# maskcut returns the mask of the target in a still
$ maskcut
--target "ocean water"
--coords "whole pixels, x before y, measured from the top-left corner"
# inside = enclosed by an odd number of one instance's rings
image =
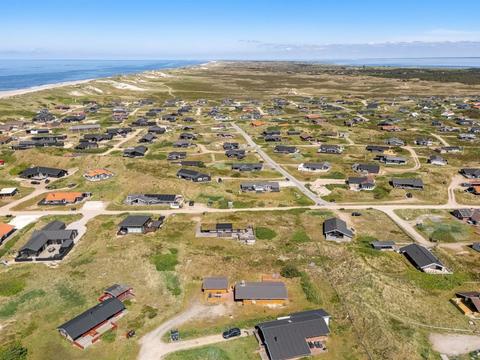
[[[390,67],[422,68],[450,68],[454,69],[471,68],[480,68],[480,57],[432,57],[430,58],[376,58],[354,59],[336,59],[317,61],[320,63],[336,65],[359,66]]]
[[[4,60],[0,59],[0,91],[22,89],[37,86],[64,82],[107,77],[118,75],[137,73],[150,70],[154,70],[183,67],[202,63],[201,61],[185,60],[9,60]]]

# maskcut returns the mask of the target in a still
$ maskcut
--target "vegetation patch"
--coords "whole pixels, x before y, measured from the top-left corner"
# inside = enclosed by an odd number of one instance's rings
[[[177,296],[181,294],[180,282],[176,274],[172,272],[164,272],[165,283],[167,288],[171,293],[172,295]]]
[[[86,300],[84,296],[76,290],[67,286],[63,284],[60,284],[56,286],[56,290],[58,293],[61,299],[68,305],[72,307],[75,306],[81,306],[85,304]]]
[[[11,296],[15,295],[20,292],[24,289],[26,283],[24,277],[20,277],[16,278],[12,277],[5,279],[3,275],[1,280],[0,278],[0,296],[5,296],[3,297]]]
[[[276,237],[277,235],[277,233],[273,230],[269,228],[265,227],[256,227],[255,230],[255,232],[257,239],[262,240],[270,240]]]
[[[152,263],[155,265],[157,271],[175,271],[176,264],[177,266],[178,264],[178,257],[177,250],[175,249],[170,249],[169,251],[171,252],[162,254],[163,253],[153,255],[151,258]]]
[[[20,306],[25,303],[36,298],[42,297],[46,294],[44,290],[36,289],[28,292],[22,295],[17,299],[8,302],[0,307],[0,317],[9,317],[15,314]]]
[[[300,278],[300,283],[307,300],[312,303],[317,305],[321,305],[322,303],[322,299],[320,294],[314,283],[311,280],[307,273],[303,272],[302,271]]]
[[[26,360],[28,355],[28,349],[22,346],[23,345],[19,342],[14,342],[1,346],[0,349],[0,360]]]
[[[307,233],[303,230],[297,230],[293,235],[291,240],[296,243],[303,243],[311,241],[311,239]]]

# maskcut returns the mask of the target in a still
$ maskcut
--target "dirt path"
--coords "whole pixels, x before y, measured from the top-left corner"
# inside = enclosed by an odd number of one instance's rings
[[[453,356],[464,354],[480,349],[480,336],[470,335],[449,334],[431,333],[429,338],[434,350],[442,354]]]
[[[452,179],[447,190],[448,192],[448,200],[447,204],[452,207],[454,207],[458,205],[455,195],[455,189],[460,186],[460,185],[463,181],[463,177],[461,175],[457,174]]]
[[[440,143],[444,146],[450,146],[448,142],[445,139],[438,135],[437,134],[431,133],[432,136],[436,138],[436,139],[440,141]]]
[[[98,155],[103,156],[104,156],[108,155],[113,152],[117,150],[120,150],[121,146],[132,139],[136,136],[141,132],[141,129],[138,129],[131,133],[119,142],[117,143],[111,148],[104,152]]]
[[[166,354],[178,351],[221,342],[226,341],[221,334],[212,335],[189,340],[167,343],[162,340],[162,337],[172,329],[178,328],[181,325],[191,320],[201,317],[208,317],[224,315],[224,311],[228,308],[224,305],[211,306],[195,303],[190,308],[168,320],[151,332],[142,337],[139,342],[141,346],[138,359],[143,360],[157,360],[163,358]],[[248,330],[243,330],[241,336],[247,336],[252,332]]]
[[[418,156],[415,151],[411,146],[406,146],[402,148],[408,151],[409,151],[411,157],[414,161],[415,165],[413,167],[409,168],[406,169],[400,166],[401,167],[395,168],[384,168],[385,173],[399,173],[415,171],[420,169],[421,165]]]

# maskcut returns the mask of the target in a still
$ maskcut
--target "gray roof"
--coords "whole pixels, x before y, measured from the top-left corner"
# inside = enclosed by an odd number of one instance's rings
[[[140,227],[144,226],[147,222],[151,220],[151,217],[147,215],[128,215],[119,225],[119,227]]]
[[[29,168],[23,171],[20,175],[20,177],[29,177],[36,176],[40,174],[43,174],[49,176],[56,177],[61,176],[64,172],[65,174],[66,170],[54,168],[46,167],[42,167],[38,166],[40,167],[35,167]]]
[[[311,353],[308,345],[305,339],[309,338],[328,335],[330,332],[325,319],[329,317],[328,313],[321,309],[308,311],[293,314],[288,317],[268,322],[261,323],[256,326],[264,343],[270,359],[273,360],[279,360],[297,358],[310,355]]]
[[[175,202],[177,199],[178,195],[170,194],[131,194],[127,196],[128,201],[140,200],[146,202],[162,202],[166,203]]]
[[[378,248],[391,247],[395,246],[395,242],[393,241],[375,241],[371,242],[371,244],[372,247],[377,249]]]
[[[48,224],[41,230],[35,230],[26,244],[20,248],[20,251],[29,250],[37,252],[49,241],[64,240],[68,240],[72,238],[77,231],[78,230],[65,230],[65,224],[59,221],[55,221]]]
[[[457,209],[453,211],[453,213],[459,215],[460,217],[467,218],[471,217],[473,213],[473,210],[468,208],[460,208],[462,209]]]
[[[419,187],[423,188],[423,182],[421,179],[409,178],[396,178],[392,179],[392,185],[395,187],[399,187],[397,186],[404,187],[402,186],[411,187]]]
[[[411,244],[400,248],[400,252],[406,255],[413,263],[416,267],[421,269],[428,266],[433,264],[437,264],[443,266],[440,260],[434,255],[426,248],[417,244]]]
[[[354,170],[361,172],[365,172],[377,174],[380,170],[380,166],[376,164],[356,164],[353,166]]]
[[[127,285],[115,284],[111,286],[104,290],[105,293],[108,294],[113,295],[111,296],[116,297],[129,290],[130,290],[130,286]]]
[[[476,251],[480,252],[480,242],[477,242],[472,244],[472,249],[476,250]]]
[[[317,163],[313,162],[307,162],[302,165],[306,168],[313,169],[324,169],[329,168],[332,166],[327,162],[321,162]]]
[[[323,225],[324,234],[327,234],[331,232],[339,232],[346,236],[351,237],[353,237],[353,232],[347,227],[346,222],[338,218],[330,218],[326,220],[325,221]]]
[[[248,170],[261,170],[263,166],[263,164],[261,163],[233,163],[232,166],[232,170],[237,170],[235,169],[247,171]]]
[[[228,281],[227,277],[207,277],[203,279],[203,283],[202,288],[204,290],[210,290],[227,289],[228,287]]]
[[[66,227],[65,223],[64,223],[60,221],[56,220],[49,223],[42,228],[43,231],[49,231],[60,230],[64,230]]]
[[[80,337],[87,332],[125,309],[124,303],[115,298],[110,298],[98,304],[81,314],[60,326],[58,328],[66,333],[74,340]]]
[[[267,281],[263,281],[261,282],[240,282],[235,285],[235,300],[265,300],[284,299],[288,298],[287,292],[287,288],[283,282]]]

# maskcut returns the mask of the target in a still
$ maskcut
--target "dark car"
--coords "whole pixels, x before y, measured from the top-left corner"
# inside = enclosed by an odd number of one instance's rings
[[[227,339],[239,336],[241,335],[241,332],[239,328],[232,328],[223,332],[222,335],[224,339]]]
[[[352,211],[351,216],[360,216],[363,215],[359,212],[353,212]]]
[[[31,181],[31,184],[34,185],[39,185],[40,183],[41,182],[37,181],[33,180],[35,181]]]

